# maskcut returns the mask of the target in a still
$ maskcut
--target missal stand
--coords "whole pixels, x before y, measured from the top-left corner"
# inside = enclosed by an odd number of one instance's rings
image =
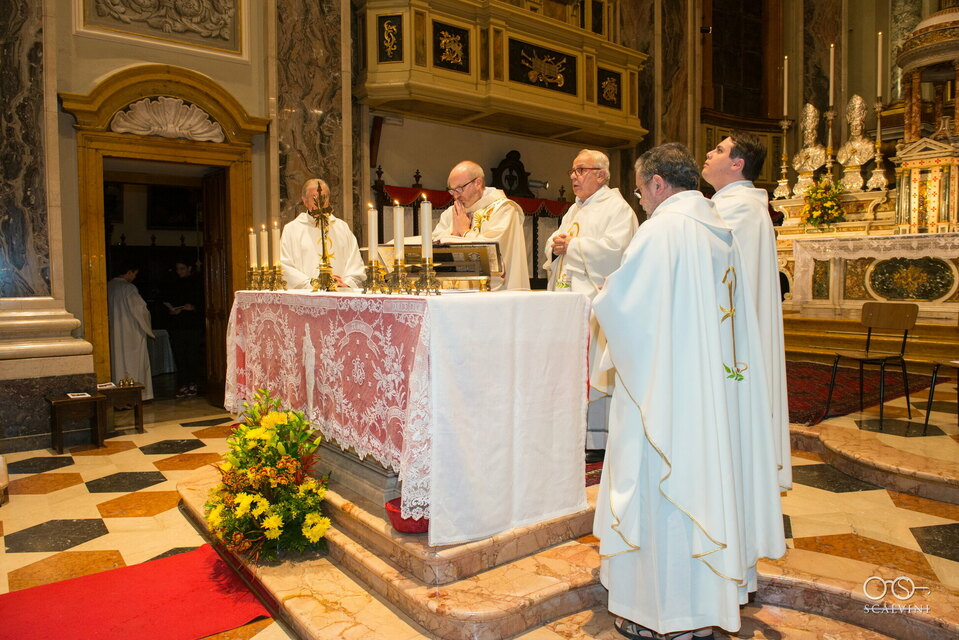
[[[98,447],[103,447],[105,434],[107,397],[99,393],[90,394],[62,394],[46,396],[51,405],[51,431],[53,447],[59,454],[63,454],[63,422],[68,419],[81,419],[86,418],[90,420],[92,440]]]
[[[483,291],[490,291],[490,280],[492,275],[502,275],[503,271],[499,245],[495,242],[440,243],[433,246],[433,268],[436,273],[436,277],[442,284],[442,289],[477,289]],[[419,274],[422,262],[422,246],[418,243],[405,245],[405,254],[410,276],[414,278]],[[393,264],[393,245],[381,245],[378,250],[384,264]]]

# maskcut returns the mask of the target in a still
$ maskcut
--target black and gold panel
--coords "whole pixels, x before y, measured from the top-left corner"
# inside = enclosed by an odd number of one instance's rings
[[[544,88],[571,95],[577,95],[577,57],[518,40],[509,37],[509,60],[508,65],[510,81]]]
[[[844,293],[843,298],[847,300],[871,300],[872,296],[868,292],[865,285],[866,281],[866,273],[870,265],[874,262],[874,258],[861,258],[852,260],[845,260],[845,274]]]
[[[814,266],[812,280],[812,298],[819,300],[829,300],[830,261],[826,261],[814,260]]]
[[[377,16],[377,58],[379,63],[392,62],[401,62],[403,58],[403,14],[383,15]]]
[[[433,66],[466,73],[470,73],[470,32],[465,29],[433,20],[432,36]]]
[[[622,74],[618,72],[598,67],[597,70],[597,82],[598,90],[597,101],[600,105],[616,109],[622,109]]]
[[[877,262],[869,275],[869,283],[875,293],[888,300],[932,301],[942,298],[948,294],[955,284],[955,275],[949,263],[942,259],[930,257],[917,258],[919,259],[895,258]]]

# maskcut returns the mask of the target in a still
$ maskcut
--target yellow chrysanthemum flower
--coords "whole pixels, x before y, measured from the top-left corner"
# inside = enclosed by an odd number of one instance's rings
[[[220,470],[224,472],[228,472],[232,470],[233,466],[231,462],[227,461],[224,462],[224,463],[219,466]]]
[[[264,533],[265,537],[269,539],[275,539],[279,537],[282,533],[282,529],[267,529]]]
[[[236,499],[235,516],[240,517],[248,513],[253,502],[255,496],[245,493],[240,493],[236,495]]]
[[[315,543],[324,536],[330,526],[330,520],[315,513],[312,513],[307,515],[302,528],[302,533],[311,543]]]
[[[281,516],[277,514],[271,514],[262,521],[262,527],[269,529],[276,529],[281,528],[283,524],[283,520]]]
[[[271,411],[267,415],[263,417],[260,423],[263,428],[272,429],[278,426],[286,424],[295,416],[286,412]]]
[[[269,509],[270,505],[269,501],[261,496],[255,496],[254,498],[255,506],[251,509],[251,513],[254,517],[258,517]]]
[[[222,522],[222,513],[224,508],[224,504],[218,504],[213,508],[207,516],[207,521],[214,527],[218,527]]]

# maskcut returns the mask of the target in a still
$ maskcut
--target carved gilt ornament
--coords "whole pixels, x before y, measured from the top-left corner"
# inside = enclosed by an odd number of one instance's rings
[[[446,31],[441,31],[439,43],[442,50],[441,59],[442,61],[461,66],[463,63],[463,46],[460,35],[454,35]]]
[[[542,83],[547,85],[554,84],[559,87],[563,87],[565,83],[564,73],[566,65],[566,59],[564,58],[557,60],[555,56],[547,55],[541,57],[534,51],[530,56],[526,51],[522,51],[522,64],[530,69],[528,76],[530,82],[535,83]]]
[[[182,99],[163,96],[154,99],[146,98],[131,104],[127,109],[116,114],[110,124],[110,130],[119,133],[130,133],[147,136],[157,136],[169,138],[182,138],[195,141],[221,142],[225,140],[224,132],[219,124],[213,120],[207,112],[193,104],[186,104]]]
[[[619,92],[619,85],[617,79],[614,77],[608,77],[602,82],[601,86],[603,98],[608,102],[618,102]]]

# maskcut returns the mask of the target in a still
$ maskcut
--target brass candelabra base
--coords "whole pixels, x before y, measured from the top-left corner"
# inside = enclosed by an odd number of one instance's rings
[[[423,263],[415,285],[415,292],[419,295],[440,295],[440,283],[436,276],[436,273],[433,267],[433,262],[431,258],[426,258]]]
[[[774,199],[785,199],[789,197],[790,193],[790,189],[788,181],[788,162],[787,139],[787,132],[791,125],[792,121],[784,117],[779,123],[783,131],[783,149],[781,157],[781,174],[776,187],[773,193]]]
[[[412,293],[412,289],[407,267],[404,261],[396,259],[394,262],[393,269],[387,278],[387,284],[388,292],[392,294],[400,293],[404,293],[408,294]]]
[[[259,290],[258,273],[258,267],[249,267],[247,273],[247,289],[252,290]]]
[[[387,277],[385,268],[376,260],[372,260],[366,267],[366,280],[364,286],[363,293],[388,293],[389,289],[386,281]]]
[[[287,284],[283,277],[282,268],[278,265],[271,268],[270,285],[270,290],[286,290]]]
[[[337,283],[333,275],[332,269],[327,260],[318,266],[318,277],[311,279],[312,289],[313,292],[321,291],[332,292],[337,291],[338,287]]]

